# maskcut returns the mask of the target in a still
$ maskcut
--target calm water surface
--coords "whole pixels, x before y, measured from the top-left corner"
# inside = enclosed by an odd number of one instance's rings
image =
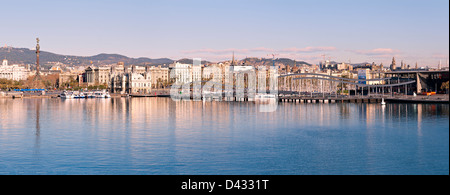
[[[233,174],[437,174],[449,175],[449,105],[415,104],[389,104],[384,107],[378,104],[296,104],[290,103],[280,104],[276,112],[270,113],[261,113],[253,103],[228,102],[195,102],[187,101],[175,102],[168,98],[156,98],[152,99],[102,99],[80,100],[40,99],[0,99],[0,174]]]

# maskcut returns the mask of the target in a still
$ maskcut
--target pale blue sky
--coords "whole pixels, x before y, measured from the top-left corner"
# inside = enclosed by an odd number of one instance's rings
[[[40,37],[42,50],[61,54],[90,56],[102,53],[116,53],[134,57],[148,57],[153,58],[168,57],[174,59],[199,57],[212,61],[230,59],[232,50],[236,51],[237,58],[250,57],[265,57],[270,53],[277,53],[281,56],[317,63],[325,53],[330,59],[340,61],[389,63],[393,56],[412,65],[417,61],[422,65],[436,66],[440,58],[444,63],[448,59],[449,47],[449,0],[314,0],[169,0],[83,0],[71,1],[49,0],[17,0],[0,2],[1,16],[0,45],[30,48],[34,47],[36,37]]]

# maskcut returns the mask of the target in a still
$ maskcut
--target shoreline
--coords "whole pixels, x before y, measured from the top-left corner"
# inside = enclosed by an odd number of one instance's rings
[[[329,103],[327,102],[334,103],[380,103],[382,98],[382,97],[362,97],[332,98],[312,98],[304,97],[306,98],[298,97],[291,97],[287,98],[285,97],[278,100],[279,103],[285,102],[286,103]],[[449,95],[440,94],[433,96],[412,96],[386,97],[384,98],[385,102],[390,103],[420,103],[427,104],[425,103],[434,104],[449,104]],[[60,98],[58,94],[41,95],[33,94],[7,94],[0,97],[0,99],[47,99]],[[111,94],[111,98],[171,98],[167,95],[152,95],[148,94],[144,95],[132,95],[128,97],[121,94]]]

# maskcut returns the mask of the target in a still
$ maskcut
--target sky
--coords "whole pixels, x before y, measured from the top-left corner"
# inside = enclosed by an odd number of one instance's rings
[[[417,62],[420,66],[436,66],[441,59],[444,65],[449,57],[449,0],[443,0],[293,0],[120,0],[18,0],[12,1],[0,0],[1,25],[0,34],[0,46],[8,46],[34,49],[36,36],[40,38],[41,50],[67,55],[93,56],[101,53],[120,54],[132,57],[167,58],[173,59],[190,58],[200,58],[211,61],[230,60],[234,50],[237,59],[248,57],[269,58],[271,54],[277,54],[278,59],[283,57],[315,63],[325,59],[334,61],[355,63],[368,62],[383,63],[388,67],[394,56],[399,61],[413,65]]]

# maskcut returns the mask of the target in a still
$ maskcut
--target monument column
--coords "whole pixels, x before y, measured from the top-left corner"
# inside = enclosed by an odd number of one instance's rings
[[[36,38],[37,43],[36,48],[36,76],[34,80],[40,80],[40,68],[39,61],[40,49],[39,40],[40,42],[39,38]]]

